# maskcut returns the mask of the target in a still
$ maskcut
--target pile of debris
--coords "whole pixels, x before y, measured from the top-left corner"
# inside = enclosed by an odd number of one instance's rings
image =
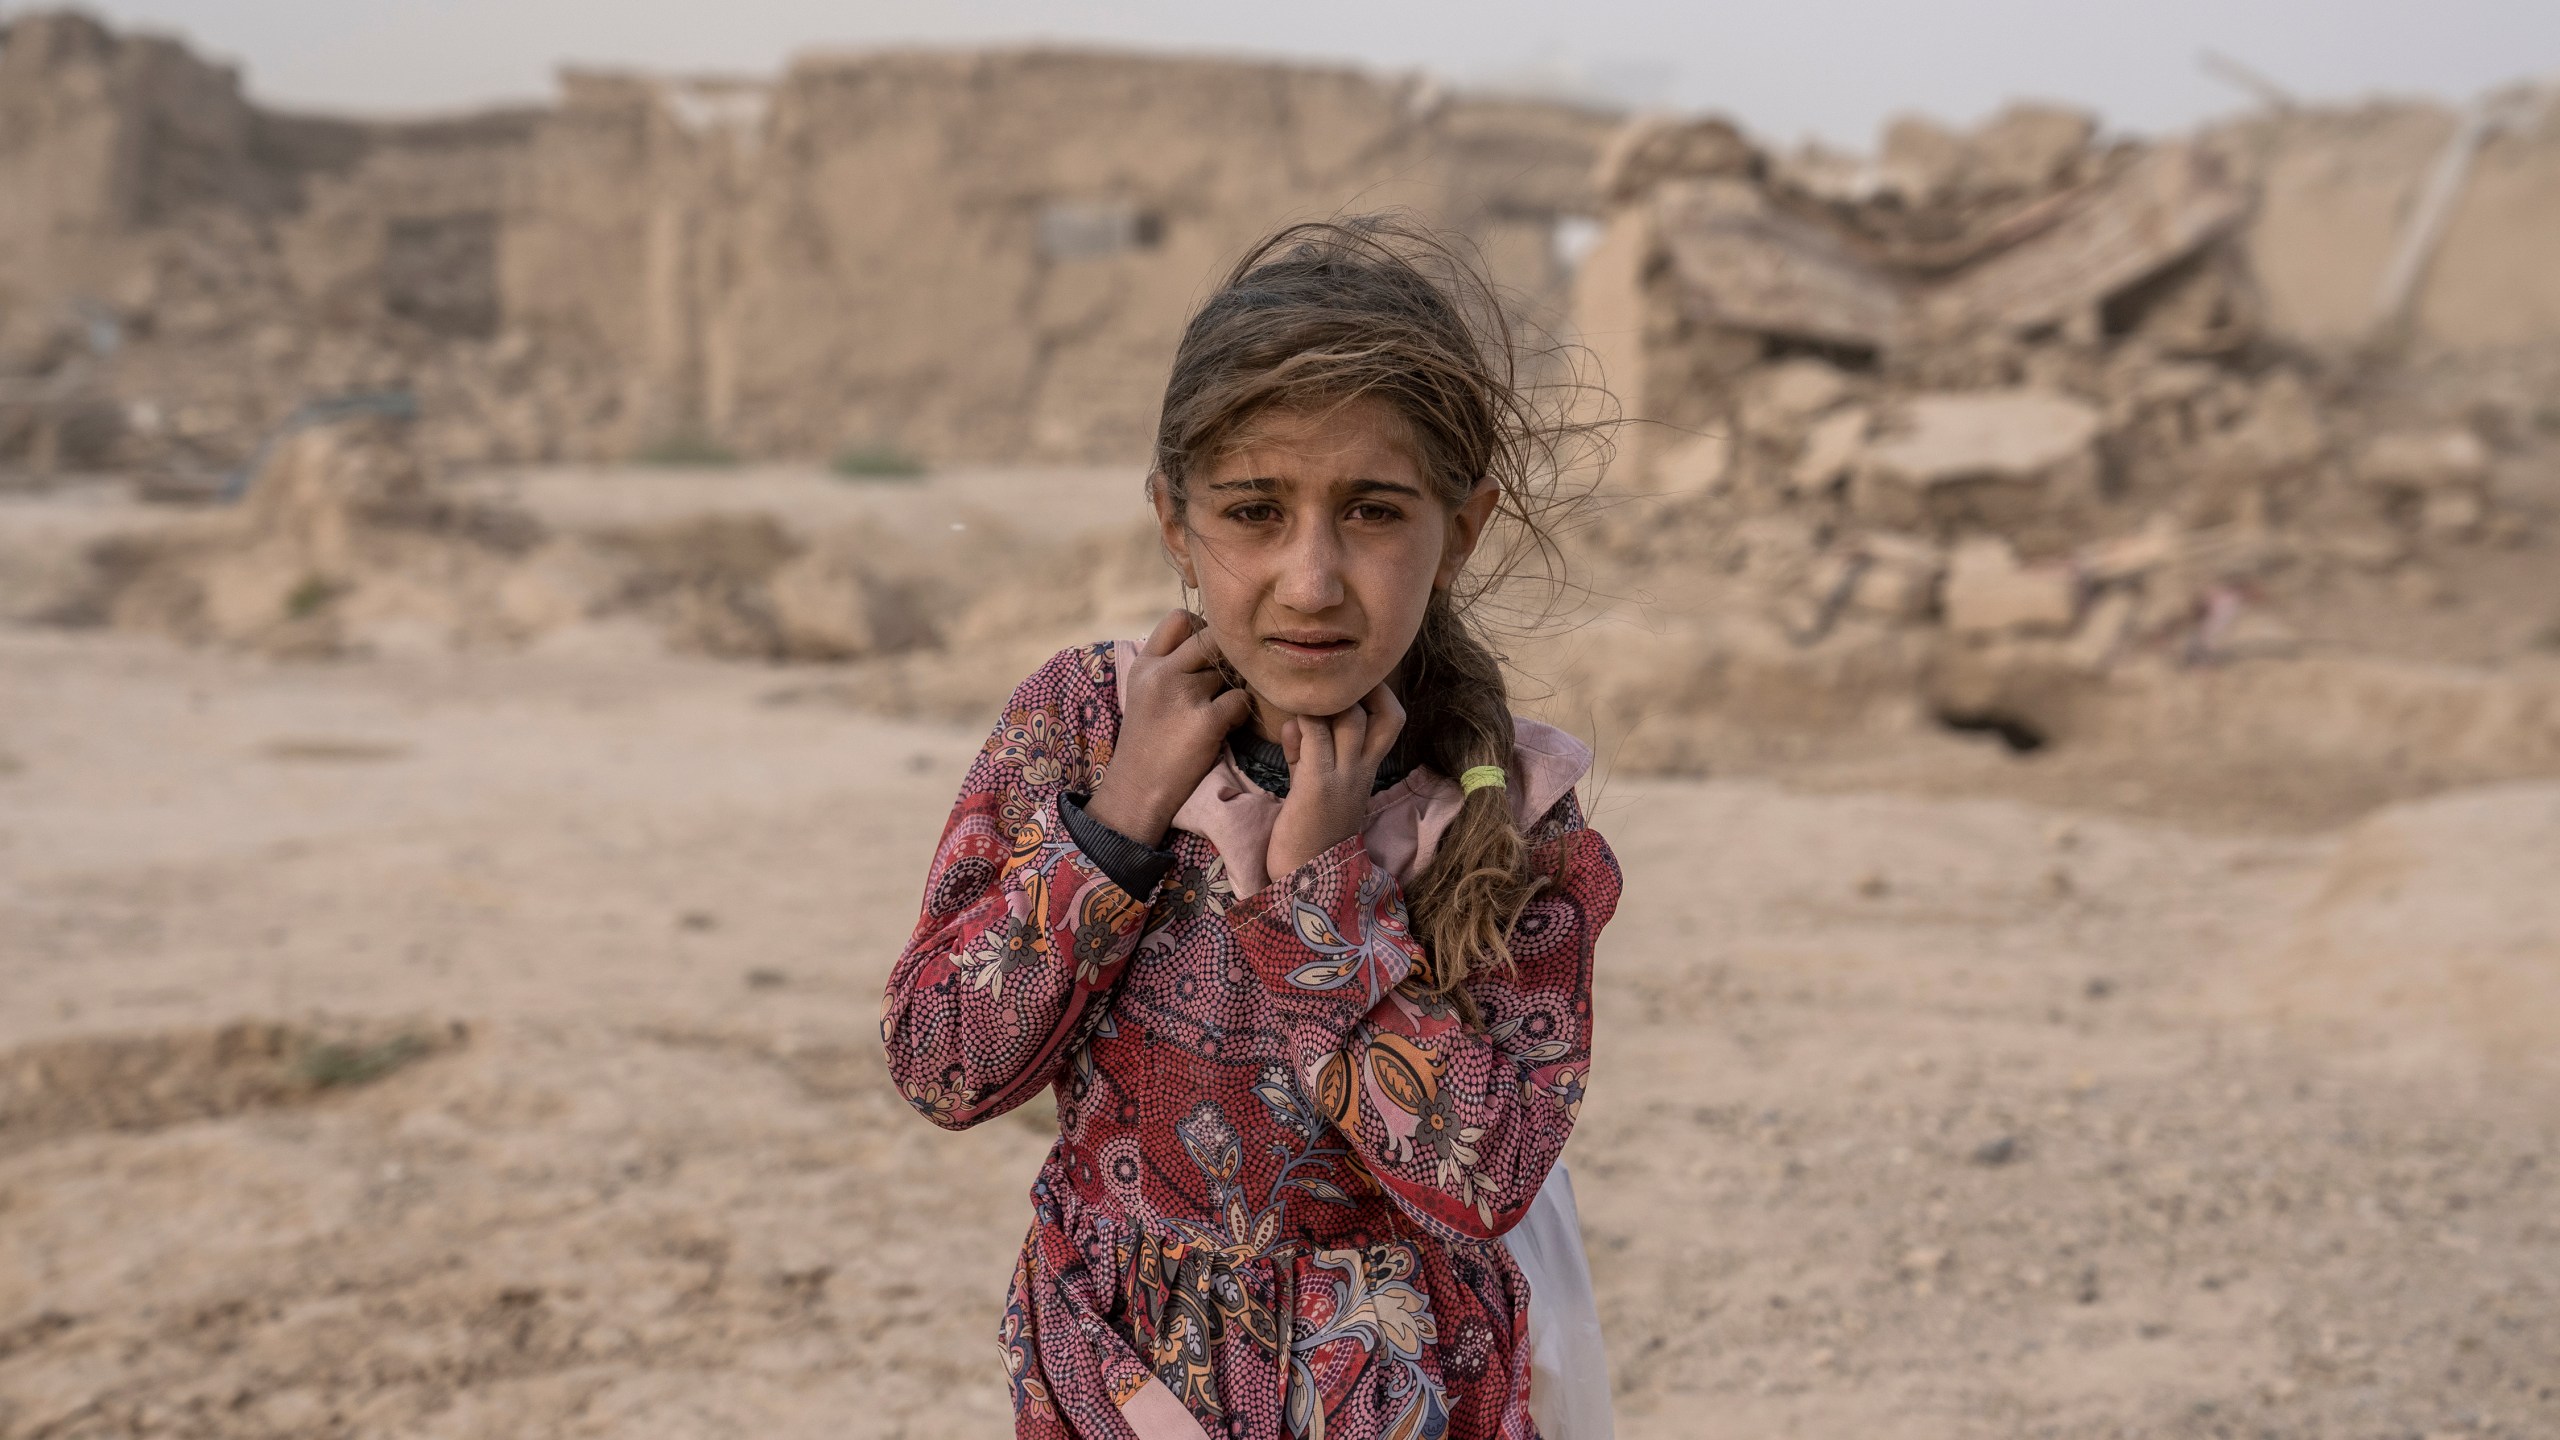
[[[564,532],[509,504],[478,497],[428,461],[410,420],[377,415],[310,425],[268,454],[237,504],[178,517],[94,543],[71,593],[44,612],[57,623],[101,625],[292,658],[583,645],[634,631],[642,644],[719,657],[771,661],[841,661],[1001,653],[1000,665],[1016,663],[1017,636],[1045,645],[1059,628],[1152,619],[1171,589],[1150,536],[1131,529],[1045,548],[981,517],[958,535],[899,534],[866,519],[798,531],[768,513],[701,513],[668,520]],[[975,712],[984,686],[940,681],[909,697],[907,708]]]
[[[2095,698],[2237,658],[2334,654],[2493,665],[2560,647],[2560,592],[2549,549],[2560,510],[2560,410],[2540,383],[2560,376],[2560,351],[2429,366],[2391,352],[2319,353],[2270,333],[2245,240],[2258,193],[2250,154],[2206,139],[2107,143],[2085,115],[2019,106],[1966,135],[1903,120],[1871,162],[1815,151],[1773,157],[1721,120],[1641,122],[1617,138],[1597,177],[1615,209],[1576,295],[1581,323],[1632,419],[1593,548],[1603,592],[1649,600],[1636,624],[1605,615],[1553,658],[1587,725],[1624,734],[1636,765],[1691,769],[1741,741],[1790,743],[1811,732],[1940,720],[2034,742],[2105,727]]]

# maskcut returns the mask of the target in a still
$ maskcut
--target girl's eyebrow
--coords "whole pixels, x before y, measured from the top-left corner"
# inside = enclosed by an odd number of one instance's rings
[[[1282,482],[1276,477],[1251,477],[1212,483],[1208,488],[1213,491],[1261,494],[1274,494],[1282,488]],[[1416,487],[1396,482],[1362,478],[1349,481],[1344,488],[1350,494],[1387,493],[1422,499],[1424,493]]]
[[[1389,493],[1421,499],[1424,493],[1416,487],[1396,482],[1389,482],[1371,479],[1359,479],[1351,482],[1346,488],[1353,494]]]

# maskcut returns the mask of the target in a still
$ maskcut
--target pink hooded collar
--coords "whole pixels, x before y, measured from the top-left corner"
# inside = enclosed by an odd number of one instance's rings
[[[1222,857],[1236,895],[1250,896],[1268,885],[1264,858],[1283,803],[1247,778],[1222,746],[1219,758],[1174,816],[1171,825],[1206,837]],[[1401,780],[1372,796],[1363,835],[1370,857],[1406,884],[1424,869],[1460,807],[1463,795],[1455,781],[1419,765]],[[1525,826],[1544,816],[1589,770],[1591,751],[1569,733],[1538,721],[1514,718],[1517,765],[1505,788],[1515,816]],[[1124,714],[1129,663],[1137,651],[1136,641],[1117,641],[1115,673]]]

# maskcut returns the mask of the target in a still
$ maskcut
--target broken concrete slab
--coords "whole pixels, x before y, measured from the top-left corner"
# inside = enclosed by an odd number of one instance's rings
[[[2040,513],[2084,498],[2094,489],[2101,418],[2098,408],[2070,396],[2030,389],[1932,394],[1911,397],[1884,412],[1878,437],[1868,442],[1854,468],[1854,509],[1878,523],[1905,529],[1933,523],[1943,529],[1966,521],[2004,533]]]
[[[1761,185],[1738,176],[1668,183],[1657,192],[1659,231],[1694,318],[1718,325],[1871,352],[1882,350],[1896,340],[1903,322],[1904,298],[1900,285],[1861,256],[1837,227],[1780,205]]]
[[[2078,613],[2079,587],[2069,568],[2061,564],[2026,565],[2007,542],[1995,536],[1976,536],[1962,539],[1950,554],[1943,590],[1943,605],[1948,628],[1957,634],[1985,636],[2014,633],[2063,633],[2071,630]]]
[[[1868,447],[1866,459],[1874,467],[1915,484],[1932,485],[1978,478],[2027,478],[2083,458],[2100,431],[2101,417],[2095,406],[2067,395],[2027,389],[2016,390],[1927,394],[1911,397],[1887,412],[1885,433]]]
[[[2167,268],[2236,225],[2246,212],[2247,193],[2210,153],[2186,142],[2159,145],[2106,178],[2077,191],[2042,231],[1984,259],[1932,289],[1922,301],[1921,323],[1934,333],[1954,334],[1983,327],[2019,331],[2094,321],[2096,309],[2110,297]]]

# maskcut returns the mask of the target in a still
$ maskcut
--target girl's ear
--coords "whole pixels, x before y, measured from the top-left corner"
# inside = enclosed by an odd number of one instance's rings
[[[1488,477],[1479,481],[1464,501],[1451,513],[1447,542],[1434,579],[1434,589],[1444,591],[1452,586],[1476,547],[1499,502],[1501,489],[1495,479]]]
[[[1194,559],[1191,554],[1187,528],[1183,525],[1164,476],[1159,472],[1150,474],[1147,484],[1148,493],[1156,513],[1162,545],[1175,564],[1184,587],[1198,589]]]

